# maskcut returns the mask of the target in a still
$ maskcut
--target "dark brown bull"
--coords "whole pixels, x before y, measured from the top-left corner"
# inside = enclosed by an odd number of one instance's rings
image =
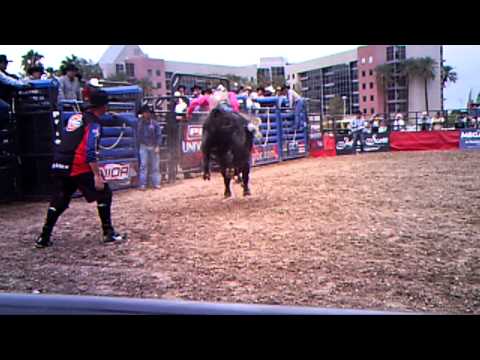
[[[203,156],[203,176],[204,180],[210,180],[210,161],[213,156],[220,166],[222,175],[224,179],[225,189],[224,195],[227,198],[231,196],[230,183],[234,175],[240,175],[243,183],[243,196],[252,195],[249,186],[250,160],[253,143],[253,134],[247,128],[248,121],[242,115],[216,108],[212,110],[204,122],[201,149]]]

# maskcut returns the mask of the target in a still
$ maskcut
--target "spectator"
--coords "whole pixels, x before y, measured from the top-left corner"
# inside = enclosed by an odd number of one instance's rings
[[[180,94],[180,96],[185,96],[186,94],[186,87],[183,85],[179,85],[181,86],[178,86],[177,90]]]
[[[423,131],[429,131],[429,124],[430,120],[427,112],[423,112],[421,117],[418,121],[418,125],[416,130],[418,131],[418,127],[420,127],[420,130]]]
[[[372,118],[371,122],[371,126],[372,138],[376,139],[377,134],[378,136],[380,125],[380,119],[377,113]]]
[[[202,88],[198,85],[194,85],[191,89],[193,98],[197,98],[201,96],[202,92]]]
[[[288,85],[285,85],[280,88],[280,93],[278,93],[282,96],[286,96],[288,98],[289,106],[289,107],[294,108],[298,101],[299,101],[303,99],[297,92],[292,89],[290,89]]]
[[[240,86],[239,91],[239,96],[244,96],[248,97],[249,96],[249,92],[247,88],[248,88],[250,87],[246,87]],[[250,89],[251,91],[251,88]]]
[[[179,97],[178,98],[176,101],[175,112],[178,114],[182,114],[186,111],[187,107],[187,104],[181,96],[182,96],[181,92],[177,91],[174,94],[175,97]]]
[[[431,120],[432,131],[433,130],[441,130],[445,121],[440,112],[437,112]]]
[[[456,127],[462,129],[467,127],[467,119],[466,114],[463,113],[458,117]]]
[[[265,88],[263,87],[259,87],[256,89],[256,93],[255,98],[260,97],[265,97]]]
[[[301,130],[306,123],[307,116],[306,113],[306,109],[304,99],[297,93],[292,89],[290,89],[288,85],[285,85],[280,88],[279,95],[282,96],[286,96],[288,99],[288,106],[294,110],[295,118],[295,127]]]
[[[153,120],[153,111],[146,105],[140,109],[141,118],[138,124],[137,134],[138,132],[140,163],[140,189],[145,190],[148,182],[148,178],[151,177],[153,186],[155,189],[159,189],[161,180],[160,173],[160,149],[162,136],[160,126],[157,122]],[[151,172],[149,172],[149,163],[151,167]]]
[[[405,129],[405,122],[403,119],[403,115],[399,113],[399,114],[396,115],[393,125],[393,131],[404,131]]]
[[[27,72],[28,76],[24,79],[27,80],[41,80],[43,75],[45,74],[43,66],[39,65],[37,66],[33,66],[29,68]]]
[[[80,82],[78,76],[78,68],[73,64],[69,64],[65,67],[64,74],[60,79],[59,83],[59,87],[58,100],[74,100],[81,101],[81,89]]]
[[[350,124],[352,135],[352,150],[355,155],[356,153],[356,149],[358,141],[360,140],[360,145],[362,154],[364,152],[365,134],[364,135],[365,126],[365,122],[364,120],[361,112],[357,112],[356,116],[355,118],[351,120],[351,124]]]
[[[274,95],[275,91],[275,90],[271,84],[269,87],[265,88],[265,89],[264,93],[265,97],[270,97]]]
[[[6,55],[0,55],[0,108],[2,112],[7,111],[11,108],[11,105],[15,89],[21,89],[29,86],[29,83],[25,81],[19,80],[17,76],[10,74],[6,71],[9,62],[12,62],[7,59]]]
[[[189,105],[187,111],[187,119],[190,119],[194,111],[209,112],[212,108],[212,91],[209,89],[205,91],[204,95],[201,96],[192,100]]]

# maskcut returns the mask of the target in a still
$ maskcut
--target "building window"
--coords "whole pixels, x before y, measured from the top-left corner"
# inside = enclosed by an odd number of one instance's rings
[[[372,64],[373,62],[373,57],[371,56],[369,56],[368,61],[369,64]]]
[[[352,85],[352,92],[354,92],[358,91],[359,85],[358,87],[358,82],[353,82]]]
[[[362,71],[362,77],[365,77],[366,76],[366,72],[364,71]]]
[[[166,79],[171,79],[171,78],[173,74],[172,72],[166,72],[165,75]]]
[[[372,83],[371,81],[369,85],[371,90],[372,88],[373,90],[374,85],[373,81]]]
[[[371,108],[371,114],[374,114],[375,113],[375,109],[373,108]]]
[[[125,64],[126,68],[126,72],[127,76],[131,77],[135,77],[135,68],[133,63],[127,63]]]
[[[366,88],[366,84],[364,83],[362,83],[362,89],[365,90]]]
[[[374,101],[374,95],[371,95],[370,97],[370,101]]]
[[[162,88],[162,84],[160,82],[156,82],[158,83],[156,84],[158,89],[161,89]]]
[[[362,98],[364,103],[365,102],[367,101],[367,96],[363,96]]]
[[[394,59],[394,47],[392,46],[388,46],[386,50],[387,54],[387,61],[393,61]]]
[[[365,64],[366,63],[366,59],[364,58],[362,58],[361,61],[362,64]]]
[[[116,64],[116,74],[123,73],[124,71],[124,65],[122,64]]]
[[[295,79],[295,74],[292,74],[292,79]]]
[[[161,76],[161,71],[157,69],[156,71],[156,75],[157,77]]]
[[[365,114],[367,114],[367,110],[365,107],[363,110],[364,115]]]
[[[152,69],[148,69],[147,72],[148,76],[151,77],[153,73]]]
[[[372,76],[373,76],[373,71],[371,68],[369,71],[369,75]]]

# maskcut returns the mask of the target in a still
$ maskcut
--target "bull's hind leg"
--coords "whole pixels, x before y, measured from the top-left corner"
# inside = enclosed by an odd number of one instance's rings
[[[228,169],[222,168],[221,172],[224,179],[225,190],[224,195],[225,198],[228,198],[232,196],[231,192],[230,187],[231,176],[229,176],[228,171]]]
[[[243,194],[244,196],[248,196],[251,195],[251,191],[249,187],[249,176],[250,168],[249,164],[248,164],[244,166],[242,170],[243,182]]]

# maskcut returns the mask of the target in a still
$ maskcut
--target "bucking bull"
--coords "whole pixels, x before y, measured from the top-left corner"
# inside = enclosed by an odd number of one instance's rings
[[[254,134],[248,128],[248,120],[243,116],[237,113],[226,111],[220,108],[215,108],[210,112],[203,125],[203,130],[201,148],[203,155],[203,180],[210,180],[210,161],[213,157],[221,168],[221,173],[223,177],[225,186],[224,196],[227,198],[232,196],[230,185],[232,178],[237,174],[242,184],[244,196],[251,195],[249,184],[249,178],[251,155]]]

